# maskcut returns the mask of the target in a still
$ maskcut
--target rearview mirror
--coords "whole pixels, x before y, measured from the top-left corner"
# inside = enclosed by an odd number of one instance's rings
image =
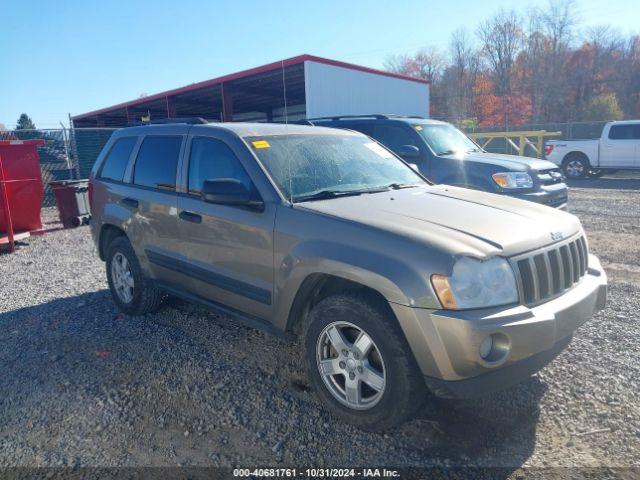
[[[236,179],[226,178],[221,179],[209,180],[204,181],[201,193],[202,199],[208,203],[249,207],[258,210],[264,210],[264,203],[260,200],[256,199],[254,193],[246,187],[243,183]]]
[[[398,155],[402,158],[408,161],[417,159],[420,157],[420,153],[419,148],[413,145],[404,145],[399,148]]]

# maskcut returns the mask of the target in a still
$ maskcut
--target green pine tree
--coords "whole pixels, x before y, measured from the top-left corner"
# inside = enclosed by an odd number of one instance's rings
[[[36,129],[36,125],[34,124],[32,120],[26,113],[22,113],[19,118],[16,125],[16,130],[34,130]]]

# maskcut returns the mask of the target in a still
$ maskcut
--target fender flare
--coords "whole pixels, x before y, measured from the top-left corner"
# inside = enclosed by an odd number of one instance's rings
[[[440,305],[431,288],[429,281],[410,265],[400,263],[390,256],[384,256],[377,253],[372,253],[364,248],[344,247],[344,245],[325,241],[308,241],[295,247],[276,269],[276,283],[280,292],[276,297],[274,317],[281,328],[285,328],[292,308],[297,295],[306,280],[315,275],[335,277],[359,284],[376,292],[388,302],[412,307],[427,308],[440,308]]]

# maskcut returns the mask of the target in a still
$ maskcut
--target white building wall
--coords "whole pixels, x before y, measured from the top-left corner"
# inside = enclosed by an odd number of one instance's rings
[[[358,115],[379,113],[389,114],[429,116],[429,88],[428,84],[311,61],[305,61],[306,118],[342,115]]]

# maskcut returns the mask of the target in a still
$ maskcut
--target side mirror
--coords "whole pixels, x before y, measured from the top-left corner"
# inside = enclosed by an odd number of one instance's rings
[[[225,179],[205,180],[201,192],[202,199],[208,203],[249,207],[260,211],[264,209],[264,203],[260,200],[256,200],[251,192],[243,183],[236,179],[224,178]]]
[[[417,146],[411,145],[404,145],[399,148],[398,155],[409,163],[414,163],[409,160],[418,160],[420,156],[420,152]]]

